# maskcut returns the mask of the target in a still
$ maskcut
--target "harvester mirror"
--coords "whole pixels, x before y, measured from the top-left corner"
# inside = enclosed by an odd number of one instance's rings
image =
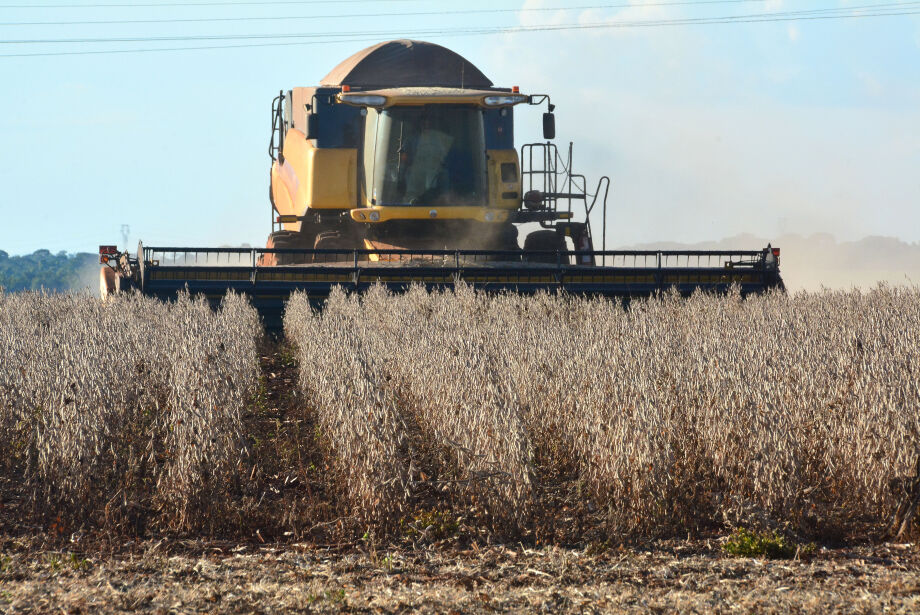
[[[555,138],[555,121],[554,114],[550,112],[551,113],[543,113],[543,137],[548,140]]]

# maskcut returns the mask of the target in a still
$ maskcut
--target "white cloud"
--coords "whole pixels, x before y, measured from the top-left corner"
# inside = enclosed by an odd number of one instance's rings
[[[791,24],[787,26],[787,33],[789,40],[793,42],[793,43],[797,42],[800,38],[801,34],[799,29],[795,24]]]

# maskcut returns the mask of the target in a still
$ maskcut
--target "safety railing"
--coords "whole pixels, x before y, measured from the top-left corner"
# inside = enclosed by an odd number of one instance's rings
[[[524,144],[521,148],[521,174],[523,195],[533,191],[538,191],[544,195],[543,204],[547,211],[573,213],[574,202],[581,202],[589,234],[594,242],[592,231],[592,215],[599,204],[602,229],[600,247],[602,252],[606,250],[607,204],[611,182],[608,176],[601,176],[593,193],[588,192],[586,176],[573,172],[573,143],[569,143],[565,160],[557,147],[552,141]],[[551,222],[543,226],[552,226]]]
[[[756,250],[704,250],[690,251],[668,250],[525,251],[519,250],[412,250],[390,249],[322,249],[316,250],[292,249],[241,248],[143,247],[143,259],[147,267],[241,267],[254,268],[272,266],[277,262],[282,266],[350,266],[354,267],[429,266],[457,268],[475,266],[487,267],[502,264],[518,264],[522,266],[630,269],[698,268],[778,268],[775,261],[770,262],[770,249]],[[269,256],[277,257],[273,263]]]

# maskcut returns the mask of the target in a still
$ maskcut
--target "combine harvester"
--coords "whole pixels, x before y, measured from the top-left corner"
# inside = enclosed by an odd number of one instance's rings
[[[165,247],[139,247],[136,255],[121,253],[113,246],[100,247],[102,295],[134,288],[147,295],[168,299],[185,289],[217,301],[230,289],[248,294],[269,329],[279,329],[285,301],[293,291],[303,290],[319,305],[335,285],[360,292],[377,283],[399,292],[414,284],[443,289],[461,281],[479,289],[531,293],[541,290],[625,298],[651,295],[674,287],[684,295],[699,289],[723,293],[736,283],[744,295],[782,286],[777,248],[748,251],[607,251],[606,240],[608,177],[601,178],[590,193],[585,177],[572,172],[572,145],[561,153],[555,144],[554,106],[547,94],[522,94],[517,87],[498,88],[470,62],[444,47],[425,42],[402,40],[382,43],[360,51],[337,66],[318,85],[281,92],[273,102],[270,146],[272,229],[265,249]],[[517,105],[544,105],[543,142],[514,147],[514,112]],[[600,251],[590,226],[592,215],[601,222]],[[520,245],[518,227],[524,223],[532,229]]]

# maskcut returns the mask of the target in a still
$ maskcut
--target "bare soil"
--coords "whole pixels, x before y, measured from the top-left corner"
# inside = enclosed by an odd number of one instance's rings
[[[890,544],[842,549],[821,549],[809,560],[774,561],[727,557],[716,540],[661,541],[594,554],[590,550],[553,547],[537,550],[508,545],[460,550],[434,547],[380,552],[366,547],[337,551],[296,544],[283,546],[172,541],[129,543],[105,555],[81,555],[59,550],[50,551],[7,540],[0,568],[0,612],[18,613],[219,612],[227,613],[284,612],[432,613],[551,612],[583,613],[624,612],[901,613],[920,612],[920,554],[916,546]]]

